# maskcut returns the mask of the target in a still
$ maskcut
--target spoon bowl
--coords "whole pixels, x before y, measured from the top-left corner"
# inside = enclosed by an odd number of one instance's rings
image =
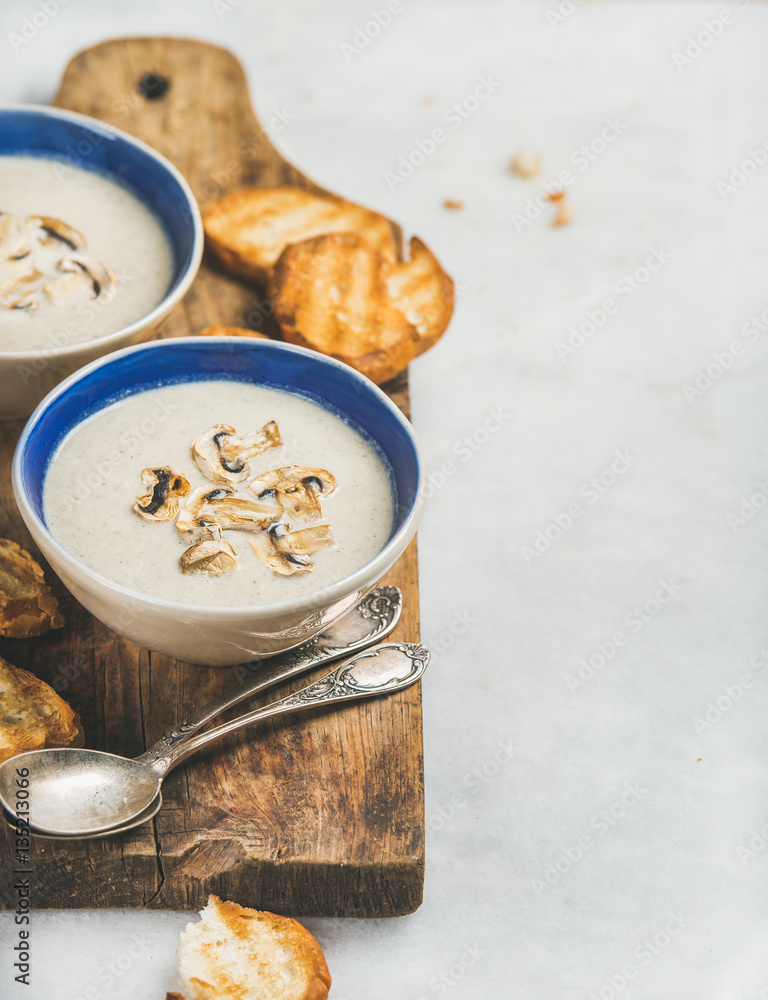
[[[30,824],[40,831],[87,834],[116,824],[145,810],[155,798],[159,789],[159,776],[150,768],[136,761],[101,751],[78,748],[54,748],[24,753],[13,757],[0,768],[0,798],[7,809],[16,799],[18,777],[28,779],[30,792]]]

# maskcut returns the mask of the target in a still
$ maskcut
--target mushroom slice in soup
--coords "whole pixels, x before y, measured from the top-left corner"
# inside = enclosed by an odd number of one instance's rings
[[[50,216],[31,216],[25,219],[6,213],[0,213],[0,268],[3,272],[0,284],[6,288],[0,291],[0,303],[8,308],[23,309],[33,312],[38,306],[40,290],[44,291],[52,304],[59,305],[76,294],[88,292],[90,298],[110,299],[119,284],[118,275],[99,261],[80,253],[87,245],[86,239],[80,232],[61,220]]]
[[[272,448],[282,445],[282,441],[277,423],[273,420],[265,424],[260,430],[251,432],[225,444],[225,450],[236,449],[238,458],[245,459],[255,457]]]
[[[57,269],[68,272],[74,272],[79,270],[87,275],[92,285],[93,298],[110,298],[116,290],[119,280],[118,275],[99,261],[94,258],[79,254],[73,253],[62,259]]]
[[[310,572],[314,569],[314,565],[308,557],[316,551],[335,544],[328,525],[319,525],[292,531],[282,522],[273,525],[249,540],[258,558],[269,568],[278,575],[284,576]]]
[[[260,429],[240,437],[230,425],[216,424],[193,442],[191,450],[192,456],[199,469],[212,481],[225,484],[242,482],[250,476],[250,469],[247,460],[283,443],[276,422],[271,420]]]
[[[35,219],[46,234],[40,241],[43,245],[51,245],[54,240],[65,243],[73,250],[83,249],[87,247],[87,242],[83,234],[62,220],[49,216],[40,216]]]
[[[280,525],[274,525],[268,532],[272,538],[275,547],[281,554],[303,555],[310,555],[323,548],[334,545],[334,541],[329,524],[316,525],[296,530],[279,531]]]
[[[0,213],[0,263],[11,264],[27,258],[32,251],[36,233],[40,231],[39,220],[35,217],[26,219],[7,213]]]
[[[237,565],[237,558],[234,550],[231,545],[220,537],[210,537],[195,543],[184,551],[180,557],[179,564],[182,572],[186,574],[200,572],[216,575],[221,575],[234,569]]]
[[[33,311],[37,310],[38,304],[37,295],[43,274],[35,269],[0,282],[0,303],[9,309],[19,309]]]
[[[93,284],[88,274],[79,269],[45,284],[44,292],[53,305],[59,305],[77,294],[87,292],[88,297],[92,298]]]
[[[190,484],[184,475],[171,467],[145,468],[141,474],[142,484],[148,492],[137,498],[133,507],[134,511],[146,520],[157,521],[172,520],[177,516],[181,499],[190,493]]]
[[[293,466],[287,466],[260,475],[248,487],[261,500],[271,499],[280,506],[289,517],[300,520],[313,521],[320,520],[322,516],[320,497],[332,495],[336,487],[335,479],[328,470]]]
[[[215,526],[222,530],[232,529],[236,530],[257,531],[281,516],[281,510],[275,506],[262,504],[237,496],[232,487],[205,484],[192,490],[183,502],[176,526],[179,530],[184,532],[204,527]]]

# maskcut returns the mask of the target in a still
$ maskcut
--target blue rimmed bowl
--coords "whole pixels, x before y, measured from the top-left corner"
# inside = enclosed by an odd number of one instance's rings
[[[231,665],[282,652],[310,639],[353,607],[378,583],[413,539],[424,508],[426,472],[420,445],[404,415],[376,385],[344,364],[302,348],[262,339],[208,337],[171,339],[125,349],[94,362],[67,378],[40,403],[28,422],[19,441],[13,463],[13,489],[21,514],[41,551],[72,594],[105,625],[138,644],[195,664]],[[322,589],[288,601],[239,607],[219,607],[185,604],[149,596],[114,583],[77,560],[50,534],[43,513],[43,489],[46,471],[62,438],[82,421],[115,400],[166,384],[205,379],[228,379],[288,390],[325,405],[374,440],[388,461],[392,473],[395,513],[393,530],[385,546],[362,568]]]
[[[164,296],[150,312],[136,321],[90,341],[27,351],[3,351],[0,343],[0,418],[26,417],[53,386],[83,365],[112,351],[149,339],[162,321],[187,292],[199,268],[204,240],[200,213],[192,191],[180,172],[166,159],[146,144],[102,122],[74,112],[43,106],[17,105],[0,107],[0,155],[25,154],[60,160],[65,165],[95,171],[124,185],[154,213],[164,228],[173,253],[174,267],[172,279]],[[13,207],[3,205],[0,191],[0,209],[13,212]]]

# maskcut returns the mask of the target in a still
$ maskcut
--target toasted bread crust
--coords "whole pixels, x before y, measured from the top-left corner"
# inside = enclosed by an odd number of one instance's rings
[[[436,344],[446,329],[452,316],[454,305],[454,284],[427,246],[417,236],[410,239],[410,261],[393,265],[386,276],[388,293],[417,330],[417,354],[421,354]]]
[[[68,746],[82,741],[82,731],[79,718],[70,706],[47,684],[28,671],[17,668],[0,657],[0,763],[19,753],[39,749]]]
[[[58,610],[58,603],[45,582],[42,569],[29,553],[10,539],[0,538],[0,634],[8,637],[21,638],[41,635],[53,628],[60,628],[65,622]]]
[[[179,957],[186,995],[192,1000],[235,1000],[256,996],[277,1000],[326,1000],[331,983],[331,977],[321,948],[311,933],[293,919],[223,901],[212,895],[201,915],[203,921],[188,926],[184,933]]]
[[[453,310],[453,284],[426,246],[418,238],[411,239],[411,261],[399,263],[386,259],[357,234],[343,233],[320,236],[286,248],[274,269],[267,290],[285,341],[330,355],[350,365],[377,383],[383,383],[403,370],[414,357],[435,344],[445,330]]]
[[[326,233],[349,231],[360,233],[388,259],[396,260],[397,246],[391,222],[378,213],[331,194],[316,194],[297,187],[245,188],[234,191],[208,204],[203,211],[203,220],[208,243],[227,269],[236,275],[263,285],[267,283],[272,269],[286,246]]]

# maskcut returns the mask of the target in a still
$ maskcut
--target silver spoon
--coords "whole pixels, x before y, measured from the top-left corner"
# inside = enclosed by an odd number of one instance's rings
[[[312,668],[362,649],[387,635],[398,622],[402,609],[402,594],[398,587],[385,586],[373,590],[357,605],[322,633],[291,651],[253,664],[257,674],[247,682],[226,692],[189,716],[173,730],[169,731],[138,759],[143,760],[154,754],[160,756],[170,747],[180,744],[219,714],[255,694]],[[159,792],[154,800],[129,822],[81,836],[91,838],[110,836],[125,832],[153,818],[161,808],[162,798]],[[31,825],[29,831],[32,835],[54,839],[71,839],[71,835],[47,833]],[[4,817],[8,826],[15,830],[13,816],[5,810]]]
[[[406,643],[387,643],[370,648],[343,662],[321,678],[280,700],[194,736],[188,735],[168,745],[160,752],[155,748],[133,760],[99,751],[74,748],[61,748],[33,751],[17,755],[0,765],[0,802],[12,814],[19,773],[24,773],[28,781],[31,818],[37,831],[74,837],[96,833],[129,823],[152,804],[166,775],[175,765],[213,740],[264,719],[295,711],[391,692],[405,688],[420,678],[429,662],[429,652],[424,646]]]

